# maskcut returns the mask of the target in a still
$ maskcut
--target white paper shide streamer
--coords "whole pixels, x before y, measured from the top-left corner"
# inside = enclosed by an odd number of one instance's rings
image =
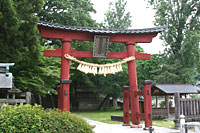
[[[135,57],[133,56],[126,58],[119,62],[110,64],[102,64],[104,65],[98,64],[90,63],[82,61],[79,60],[74,57],[71,56],[67,54],[65,54],[65,58],[76,62],[79,63],[79,67],[78,65],[77,70],[78,70],[85,73],[85,74],[102,75],[106,76],[108,74],[115,74],[119,72],[122,72],[123,71],[122,66],[122,64],[127,63],[125,62],[131,61],[135,59]]]

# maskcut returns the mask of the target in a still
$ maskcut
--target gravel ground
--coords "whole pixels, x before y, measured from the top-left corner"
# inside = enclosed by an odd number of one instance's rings
[[[96,133],[148,133],[150,132],[142,129],[144,128],[130,128],[130,126],[123,126],[120,124],[108,124],[104,123],[91,120],[87,119],[85,120],[91,125],[96,127],[92,130]],[[166,128],[165,127],[161,127],[153,126],[154,130],[155,129],[153,133],[180,133],[180,131],[178,130]],[[142,125],[143,127],[145,126],[143,125]]]

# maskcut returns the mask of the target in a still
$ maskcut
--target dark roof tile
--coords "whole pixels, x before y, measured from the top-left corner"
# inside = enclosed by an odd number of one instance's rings
[[[151,28],[139,29],[129,29],[125,30],[115,29],[103,29],[99,28],[85,27],[68,26],[61,25],[57,24],[55,24],[44,22],[39,22],[38,25],[41,26],[53,28],[65,30],[76,31],[87,32],[94,33],[111,34],[136,34],[153,33],[158,33],[164,31],[167,27],[168,26],[163,26]]]
[[[168,94],[172,94],[177,92],[180,93],[198,93],[198,92],[200,89],[200,88],[194,85],[190,84],[156,84],[151,88],[155,89],[153,88],[157,88]]]

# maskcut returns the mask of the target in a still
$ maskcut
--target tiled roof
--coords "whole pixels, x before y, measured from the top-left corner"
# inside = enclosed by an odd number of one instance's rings
[[[198,93],[198,92],[200,89],[200,88],[194,85],[190,84],[154,84],[156,85],[152,86],[152,89],[156,89],[155,88],[159,89],[164,92],[168,94],[172,94],[177,92],[180,93]]]
[[[167,27],[168,26],[163,26],[151,28],[139,29],[129,29],[125,30],[115,29],[103,29],[99,28],[85,27],[68,26],[63,25],[55,24],[44,22],[39,22],[38,25],[40,26],[52,28],[65,30],[76,31],[87,32],[94,33],[111,34],[136,34],[153,33],[158,33],[164,31]]]

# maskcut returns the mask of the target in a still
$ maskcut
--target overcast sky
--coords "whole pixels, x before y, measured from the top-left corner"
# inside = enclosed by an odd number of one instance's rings
[[[132,25],[131,29],[149,28],[154,27],[156,27],[153,25],[154,17],[154,9],[153,11],[152,7],[147,8],[148,6],[147,0],[127,0],[127,7],[126,11],[128,11],[131,13],[132,19]],[[94,5],[94,7],[97,12],[96,14],[92,14],[93,19],[95,19],[98,23],[103,22],[105,12],[108,10],[109,6],[109,2],[113,1],[115,0],[91,0],[91,1]],[[146,53],[155,54],[159,53],[160,52],[162,53],[164,49],[162,45],[162,41],[160,40],[158,36],[157,37],[153,39],[152,43],[150,43],[140,44],[140,45],[144,50]]]

